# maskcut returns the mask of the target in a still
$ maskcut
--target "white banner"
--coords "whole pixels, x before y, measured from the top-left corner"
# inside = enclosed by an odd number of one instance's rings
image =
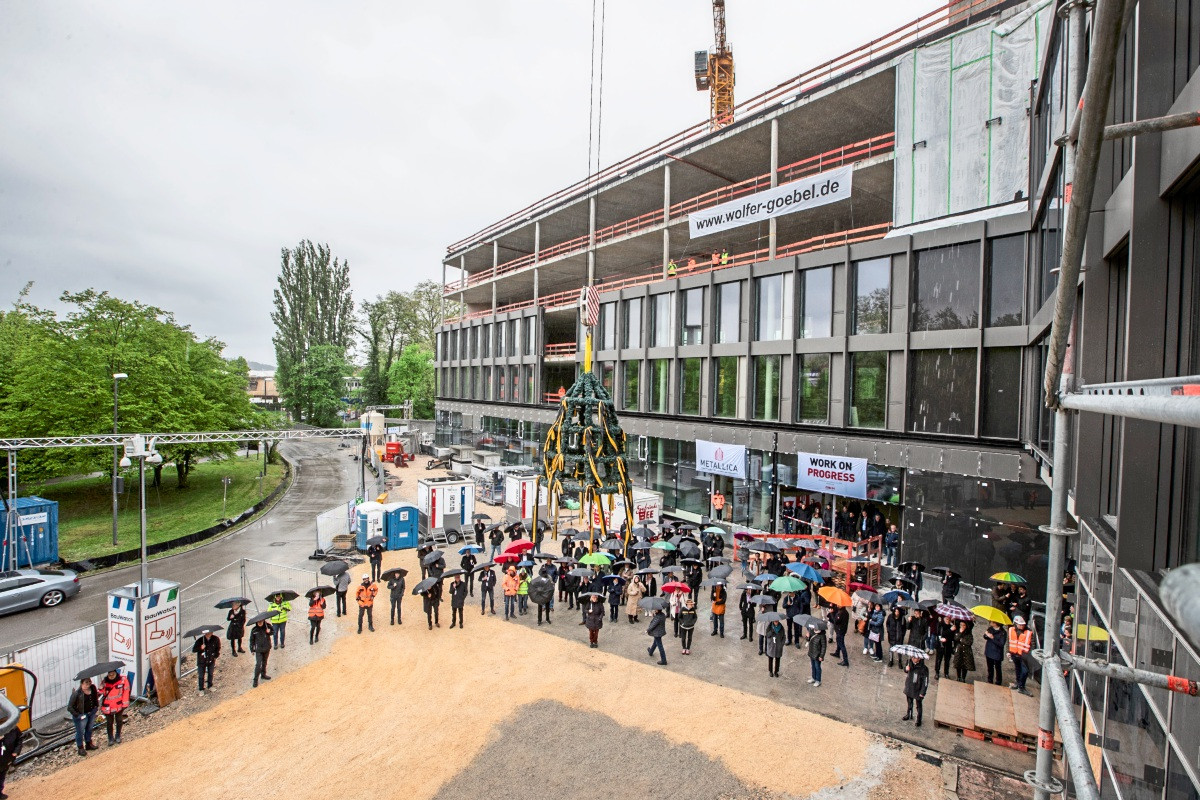
[[[824,455],[800,452],[798,456],[798,472],[796,484],[798,488],[834,494],[839,496],[862,499],[866,499],[867,487],[867,459]]]
[[[689,214],[690,238],[695,238],[848,199],[851,198],[853,165],[847,165],[700,211]]]
[[[700,440],[696,440],[696,472],[720,475],[746,480],[746,446],[717,443]]]

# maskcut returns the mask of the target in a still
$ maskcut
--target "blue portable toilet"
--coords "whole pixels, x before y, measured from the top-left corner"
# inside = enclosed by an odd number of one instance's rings
[[[384,528],[384,506],[371,500],[357,505],[356,510],[356,546],[360,551],[364,551],[368,548],[367,539],[371,537],[385,535]]]
[[[14,531],[17,554],[15,565],[9,563],[11,554],[7,522],[0,513],[0,534],[5,542],[0,557],[0,567],[6,570],[51,564],[59,561],[58,544],[58,502],[34,496],[18,498],[12,503],[20,519]]]
[[[419,516],[417,506],[405,503],[389,503],[384,506],[384,526],[388,550],[415,548],[418,544]]]

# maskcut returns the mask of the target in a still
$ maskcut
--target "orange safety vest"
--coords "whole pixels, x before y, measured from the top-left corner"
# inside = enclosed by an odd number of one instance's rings
[[[1033,631],[1028,628],[1022,633],[1018,632],[1014,628],[1008,639],[1008,648],[1010,653],[1018,656],[1022,656],[1031,651]]]
[[[369,585],[364,585],[360,584],[357,590],[356,595],[357,603],[362,607],[369,607],[373,606],[373,602],[378,590],[376,585],[373,583]]]
[[[319,597],[310,603],[308,610],[308,617],[311,619],[324,617],[327,603],[323,597]]]
[[[514,575],[506,575],[503,582],[503,594],[507,596],[517,596],[520,585],[520,581],[518,577]]]
[[[100,706],[101,711],[106,714],[112,714],[125,710],[130,705],[130,683],[124,675],[118,675],[117,679],[111,682],[106,679],[101,683],[100,690],[101,701]]]

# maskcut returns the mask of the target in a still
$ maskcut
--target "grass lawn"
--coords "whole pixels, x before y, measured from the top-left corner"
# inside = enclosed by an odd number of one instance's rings
[[[222,516],[222,477],[230,477],[226,517],[234,517],[260,500],[258,476],[262,461],[236,457],[228,460],[198,463],[189,476],[189,489],[175,489],[176,473],[173,465],[167,465],[162,472],[162,488],[154,489],[149,484],[153,473],[147,468],[147,543],[151,544],[199,531],[218,523]],[[108,477],[84,479],[42,487],[30,492],[59,503],[59,555],[64,561],[76,561],[139,547],[139,504],[137,470],[126,470],[126,492],[120,496],[118,547],[112,547],[111,483]],[[268,495],[283,479],[284,466],[271,464],[262,482],[261,497]]]

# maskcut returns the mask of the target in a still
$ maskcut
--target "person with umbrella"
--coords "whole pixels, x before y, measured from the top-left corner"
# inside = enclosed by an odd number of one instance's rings
[[[286,633],[286,626],[292,606],[282,593],[277,593],[271,596],[268,611],[275,612],[270,621],[273,628],[273,638],[274,648],[285,649]]]
[[[969,672],[973,672],[976,668],[973,651],[974,643],[971,622],[966,620],[960,620],[957,626],[958,630],[955,635],[952,656],[953,664],[958,682],[966,682],[966,678]]]
[[[314,590],[308,593],[309,602],[307,616],[310,624],[309,641],[311,646],[318,642],[322,623],[326,612],[327,604],[324,593]]]
[[[475,541],[476,545],[482,548],[484,544],[485,532],[487,527],[484,521],[485,517],[477,515],[473,526]]]
[[[926,610],[918,606],[909,616],[907,627],[907,643],[912,646],[923,650],[927,649],[927,644],[929,633],[929,619],[926,615]]]
[[[786,636],[785,645],[794,645],[798,650],[801,644],[802,634],[801,626],[795,621],[801,612],[799,599],[796,592],[789,592],[783,597],[782,608],[786,618],[785,624]]]
[[[822,665],[827,649],[827,635],[823,624],[816,620],[811,618],[806,625],[808,632],[808,639],[807,650],[810,661],[811,678],[807,681],[815,687],[821,686],[822,670]]]
[[[718,582],[712,587],[710,596],[711,604],[712,630],[710,635],[724,638],[725,616],[727,597],[727,590],[723,583]],[[689,596],[695,597],[695,589]]]
[[[404,619],[404,570],[389,570],[385,573],[388,578],[388,594],[390,618],[389,625],[404,625]]]
[[[633,579],[628,585],[626,589],[626,595],[627,599],[626,612],[630,624],[636,623],[639,615],[639,610],[638,603],[646,592],[646,588],[642,581],[640,576],[635,575]]]
[[[756,607],[751,601],[753,597],[751,586],[744,586],[739,601],[739,608],[742,624],[742,631],[741,640],[748,640],[753,645],[755,634],[755,615]]]
[[[923,709],[923,700],[928,690],[929,684],[929,672],[924,659],[920,655],[912,654],[909,663],[905,666],[906,678],[904,686],[904,693],[906,698],[907,710],[902,720],[907,721],[912,720],[915,704],[915,726],[920,727],[922,723]]]
[[[654,573],[648,573],[643,577],[642,581],[645,591],[647,597],[654,597],[658,595],[658,585]]]
[[[850,617],[848,609],[844,606],[839,605],[834,607],[827,618],[830,622],[833,628],[835,640],[835,651],[833,655],[836,659],[840,656],[839,666],[848,667],[848,649],[845,642],[845,637],[848,631]]]
[[[935,651],[935,662],[934,677],[939,680],[942,675],[949,678],[950,663],[952,659],[954,646],[955,628],[953,619],[948,616],[942,616],[937,623],[937,639]]]
[[[618,621],[618,613],[624,594],[624,585],[621,580],[613,579],[607,580],[605,586],[609,607],[609,621],[614,623]]]
[[[449,589],[450,594],[452,621],[449,629],[454,629],[456,626],[460,628],[464,628],[463,612],[468,591],[466,583],[462,579],[462,575],[455,575]]]
[[[493,569],[490,566],[483,570],[479,577],[479,584],[481,591],[481,615],[485,615],[489,612],[495,616],[494,603],[494,594],[497,581],[497,577]]]
[[[227,616],[228,625],[226,633],[231,652],[235,658],[239,652],[246,653],[243,643],[246,621],[246,611],[241,602],[235,600],[228,611]]]
[[[336,591],[335,598],[335,603],[336,617],[340,617],[348,614],[347,607],[347,595],[351,580],[348,569],[339,574],[336,579],[335,587]]]
[[[1004,627],[996,620],[992,619],[983,634],[985,640],[984,651],[987,670],[987,680],[988,684],[1003,685],[1002,667],[1004,654],[1007,649],[1007,633]]]
[[[907,631],[907,621],[904,615],[904,610],[898,605],[894,605],[886,618],[885,628],[889,650],[889,668],[895,665],[895,656],[889,648],[899,644],[903,644]],[[903,659],[901,659],[899,667],[904,668]]]
[[[697,623],[698,615],[694,598],[689,594],[683,601],[677,617],[677,623],[681,636],[682,654],[690,655],[694,632]],[[672,595],[672,601],[684,593],[675,591]]]
[[[583,623],[588,631],[590,648],[598,648],[598,634],[603,626],[605,613],[603,600],[599,594],[589,593],[583,606]]]
[[[956,597],[961,585],[961,579],[959,575],[950,569],[944,569],[941,585],[941,591],[943,602],[948,603]]]
[[[360,584],[356,590],[356,601],[359,609],[358,616],[358,634],[362,633],[363,618],[366,617],[369,631],[374,632],[373,621],[373,604],[378,591],[377,585],[371,581],[370,574],[364,573]]]
[[[429,577],[439,578],[443,575],[447,567],[445,559],[439,552],[438,558],[432,560],[428,567],[427,573]],[[430,556],[434,555],[431,551]]]
[[[528,609],[529,575],[523,567],[518,574],[519,580],[517,593],[518,607],[518,611],[519,615],[528,615]]]
[[[99,705],[99,693],[94,685],[91,677],[83,677],[78,687],[74,689],[69,699],[67,707],[75,728],[75,742],[79,756],[86,756],[87,751],[96,750],[97,746],[92,742],[94,721]]]
[[[1029,596],[1026,584],[1018,584],[1014,594],[1010,597],[1008,615],[1013,618],[1020,616],[1028,620],[1031,616],[1033,598]]]
[[[491,546],[490,560],[494,560],[496,556],[500,553],[504,540],[504,533],[499,525],[494,525],[491,529],[488,539]]]
[[[662,640],[666,632],[666,616],[663,608],[660,604],[654,611],[647,629],[647,633],[652,639],[652,644],[648,649],[648,655],[652,657],[656,649],[660,653],[659,665],[667,665],[665,651]]]
[[[432,582],[422,593],[423,597],[423,609],[426,614],[428,630],[432,630],[435,626],[440,628],[439,611],[443,588],[441,581],[431,578]],[[423,586],[419,584],[413,591],[421,590]]]
[[[517,596],[520,584],[520,580],[515,567],[510,566],[507,571],[503,580],[502,589],[504,597],[504,618],[507,622],[510,618],[515,618],[517,614]]]
[[[771,616],[771,620],[767,623],[760,640],[763,647],[763,653],[767,656],[769,673],[769,677],[778,677],[782,657],[785,647],[785,629],[782,621],[777,618],[779,614],[771,615],[764,614],[764,617]]]
[[[554,582],[551,578],[549,568],[545,565],[540,568],[537,576],[531,582],[529,588],[529,596],[538,608],[538,626],[542,625],[544,613],[546,624],[551,624],[551,610],[554,593]]]
[[[130,704],[130,683],[127,677],[116,670],[109,670],[99,688],[100,702],[100,710],[104,714],[109,745],[121,743],[121,736],[126,710]]]
[[[269,655],[272,648],[272,632],[271,627],[266,621],[270,612],[257,616],[250,632],[250,650],[255,656],[255,665],[252,686],[257,687],[260,679],[270,681],[271,677],[267,673]]]
[[[680,638],[681,634],[681,621],[680,617],[683,607],[683,592],[678,591],[668,592],[668,607],[667,611],[668,615],[673,621],[673,634],[674,638]]]
[[[905,579],[911,582],[912,588],[913,602],[920,602],[920,592],[923,586],[923,578],[922,571],[923,565],[917,562],[909,561],[901,564],[899,568],[899,574]]]
[[[462,550],[462,556],[460,562],[460,568],[466,572],[466,577],[465,582],[469,596],[474,597],[474,568],[478,562],[471,547],[464,547]]]
[[[211,689],[213,684],[213,679],[216,663],[221,651],[220,638],[213,636],[213,629],[207,629],[201,636],[197,637],[193,645],[192,652],[196,655],[198,688],[198,693],[203,694],[206,688]]]
[[[382,571],[382,562],[384,549],[381,541],[371,541],[366,552],[370,566],[371,573],[371,581],[377,582]],[[378,537],[372,537],[373,540]]]

